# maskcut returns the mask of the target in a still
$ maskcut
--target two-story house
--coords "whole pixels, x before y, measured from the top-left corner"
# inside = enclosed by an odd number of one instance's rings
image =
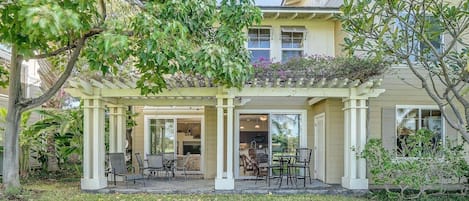
[[[241,90],[214,86],[211,80],[199,77],[167,76],[168,89],[157,95],[141,96],[139,90],[135,88],[135,80],[91,80],[73,79],[67,92],[84,99],[85,120],[84,131],[84,175],[82,181],[82,189],[99,189],[107,186],[104,170],[104,164],[96,161],[104,161],[104,107],[109,108],[110,126],[110,152],[124,152],[126,147],[124,117],[126,107],[130,105],[140,114],[137,118],[138,126],[133,130],[132,152],[144,155],[170,151],[180,160],[182,156],[190,152],[194,161],[188,171],[202,175],[204,179],[214,179],[216,189],[234,189],[234,180],[255,178],[256,174],[250,163],[255,156],[252,151],[263,150],[271,161],[279,154],[294,152],[295,148],[306,147],[313,150],[310,165],[312,178],[330,184],[339,184],[348,189],[368,189],[366,161],[356,156],[370,137],[383,139],[387,147],[396,147],[397,137],[404,134],[403,128],[414,130],[430,125],[441,133],[442,137],[456,136],[456,132],[445,125],[440,112],[423,90],[418,90],[400,80],[405,77],[408,83],[414,80],[405,68],[395,67],[392,73],[360,82],[344,79],[318,79],[303,77],[252,79]],[[253,61],[261,59],[282,63],[295,56],[309,55],[338,56],[342,53],[341,44],[345,35],[341,29],[341,24],[333,18],[339,12],[340,0],[281,0],[275,1],[256,1],[263,13],[262,24],[245,30],[248,37],[246,46],[251,52]],[[423,121],[410,121],[418,119]]]
[[[40,95],[40,84],[41,84],[38,72],[39,67],[40,67],[37,61],[29,60],[31,61],[24,61],[22,65],[22,74],[21,81],[23,88],[23,92],[26,97],[34,97]],[[11,51],[9,47],[4,45],[0,44],[0,65],[3,65],[4,67],[8,67],[10,62],[11,57],[10,52]],[[0,87],[0,107],[7,108],[8,102],[8,87],[4,88]],[[33,115],[31,119],[37,119],[40,117],[37,115]]]

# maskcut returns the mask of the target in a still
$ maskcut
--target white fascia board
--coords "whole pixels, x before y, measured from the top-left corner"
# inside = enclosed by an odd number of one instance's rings
[[[290,10],[280,9],[278,10],[261,10],[263,14],[264,13],[281,13],[279,14],[286,13],[296,13],[300,14],[304,13],[315,14],[340,14],[343,12],[336,10],[298,10],[292,9]]]
[[[240,91],[234,91],[232,92],[234,96],[249,96],[278,97],[350,97],[350,90],[347,88],[244,88]]]
[[[167,96],[174,97],[190,97],[194,96],[205,97],[215,97],[218,92],[218,88],[177,88],[169,90],[165,88],[161,93],[155,94],[148,94],[147,97],[169,97]],[[145,96],[141,94],[140,89],[101,89],[99,94],[103,97],[130,97],[128,96],[136,97]]]

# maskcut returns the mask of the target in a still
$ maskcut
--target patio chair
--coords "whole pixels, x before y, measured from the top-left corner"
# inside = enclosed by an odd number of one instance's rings
[[[255,163],[254,160],[250,159],[244,154],[243,154],[240,156],[242,161],[243,167],[243,171],[244,175],[246,175],[246,171],[252,171],[256,168],[253,167],[255,166],[254,163]]]
[[[256,155],[257,160],[256,161],[257,174],[256,175],[256,180],[255,184],[257,184],[257,180],[261,177],[266,177],[266,183],[269,176],[270,169],[269,162],[268,154],[264,153],[257,153]]]
[[[176,165],[175,168],[177,171],[183,171],[184,177],[185,177],[185,181],[187,181],[187,174],[186,170],[190,168],[188,167],[192,167],[190,163],[194,162],[191,160],[191,153],[189,152],[187,152],[187,154],[183,156],[183,160],[181,165],[179,164]]]
[[[124,153],[110,153],[108,154],[109,160],[109,162],[111,169],[110,173],[113,175],[114,185],[117,185],[116,180],[116,176],[122,176],[127,186],[127,181],[131,180],[135,184],[137,180],[142,179],[145,187],[145,183],[143,174],[139,173],[135,173],[135,172],[132,166],[130,172],[128,168],[125,161],[125,157]]]
[[[163,159],[164,165],[167,170],[171,172],[173,177],[175,176],[175,171],[176,161],[174,156],[174,152],[165,152],[167,153],[163,153]]]
[[[310,184],[312,183],[310,169],[310,163],[312,151],[312,149],[306,148],[297,148],[296,151],[295,157],[295,161],[292,163],[288,165],[289,170],[293,169],[293,171],[292,171],[295,175],[296,180],[300,179],[304,179],[304,188],[306,183],[306,178],[309,178]],[[298,169],[303,169],[302,175],[299,175],[299,173]]]
[[[154,175],[156,174],[158,177],[158,172],[163,171],[165,172],[166,176],[169,180],[168,173],[168,168],[165,166],[164,161],[164,156],[161,154],[157,154],[159,155],[147,155],[148,170]]]
[[[135,153],[136,159],[138,164],[139,172],[140,174],[145,175],[145,170],[149,170],[147,169],[149,168],[144,166],[144,162],[140,154],[141,153]]]

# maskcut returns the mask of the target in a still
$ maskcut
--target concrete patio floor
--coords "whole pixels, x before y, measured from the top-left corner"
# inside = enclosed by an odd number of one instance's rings
[[[257,180],[257,184],[255,180],[235,180],[235,190],[214,190],[214,180],[212,179],[188,178],[186,182],[183,177],[176,177],[169,180],[162,178],[151,178],[145,180],[145,185],[143,184],[143,180],[138,180],[134,185],[132,181],[126,183],[122,182],[118,182],[115,186],[113,182],[109,182],[107,188],[93,191],[99,193],[143,193],[166,194],[270,194],[320,194],[341,195],[360,196],[366,194],[368,190],[351,190],[342,188],[339,184],[326,184],[314,179],[312,183],[306,182],[306,187],[303,187],[303,181],[299,180],[297,185],[289,183],[289,185],[285,184],[285,178],[280,188],[279,186],[278,179],[273,179],[272,178],[270,188],[265,180]]]

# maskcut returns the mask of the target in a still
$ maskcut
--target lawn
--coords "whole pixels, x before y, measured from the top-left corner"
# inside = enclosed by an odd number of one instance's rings
[[[20,195],[13,199],[20,200],[32,200],[36,201],[45,200],[49,201],[54,200],[60,201],[61,200],[77,200],[121,201],[144,200],[195,200],[199,201],[211,200],[224,201],[224,200],[243,201],[254,200],[252,201],[273,200],[283,200],[287,201],[294,200],[329,200],[333,201],[352,200],[366,200],[365,198],[347,197],[343,196],[321,195],[302,194],[290,195],[255,194],[193,194],[189,195],[167,194],[97,194],[81,192],[79,188],[79,182],[67,182],[45,181],[37,181],[24,184],[25,191]],[[1,196],[0,196],[0,200],[6,198]]]

